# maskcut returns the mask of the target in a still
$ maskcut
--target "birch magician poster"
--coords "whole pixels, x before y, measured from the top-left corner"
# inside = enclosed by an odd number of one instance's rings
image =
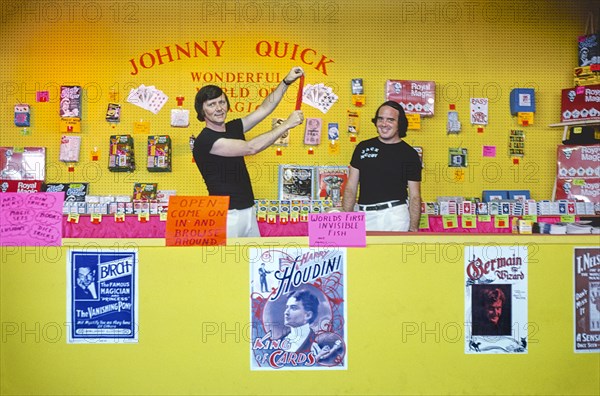
[[[138,339],[138,254],[137,249],[86,249],[84,250],[69,250],[67,262],[67,303],[68,343],[136,343]]]

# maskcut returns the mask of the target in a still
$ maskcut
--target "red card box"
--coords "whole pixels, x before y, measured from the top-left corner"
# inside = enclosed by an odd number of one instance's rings
[[[557,179],[556,181],[555,200],[567,199],[585,202],[591,202],[596,205],[600,204],[600,178],[588,178],[584,179]]]
[[[42,191],[43,181],[41,180],[14,180],[0,179],[0,192],[7,192],[30,193],[34,193]]]
[[[600,144],[594,145],[559,145],[557,148],[557,174],[558,178],[589,178],[591,177],[600,178]]]
[[[579,121],[600,120],[600,84],[596,85],[580,86],[562,90],[561,107],[561,122],[571,122],[575,123]]]
[[[400,104],[407,113],[419,114],[424,117],[430,117],[434,115],[435,87],[435,81],[397,80],[386,80],[386,100],[392,100]]]

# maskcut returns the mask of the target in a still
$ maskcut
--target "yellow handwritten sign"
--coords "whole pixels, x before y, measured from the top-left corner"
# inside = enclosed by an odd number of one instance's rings
[[[133,128],[134,134],[149,134],[150,132],[150,122],[141,120],[138,122],[134,122]]]
[[[74,133],[80,133],[81,131],[81,120],[77,118],[62,118],[60,121],[60,132],[63,133],[71,132]]]
[[[532,112],[519,112],[517,115],[518,120],[518,124],[522,126],[526,126],[533,125],[534,121],[534,113]]]
[[[421,115],[416,113],[408,113],[410,114],[406,114],[406,115],[408,122],[408,129],[411,130],[420,130],[421,128]]]

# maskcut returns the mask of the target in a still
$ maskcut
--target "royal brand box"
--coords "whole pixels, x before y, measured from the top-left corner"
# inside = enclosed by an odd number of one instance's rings
[[[43,187],[43,181],[39,180],[6,180],[0,179],[0,192],[8,192],[31,193],[40,192]]]
[[[579,86],[562,90],[561,105],[561,122],[572,122],[592,120],[600,120],[600,84],[595,85]]]
[[[386,90],[386,100],[392,100],[398,103],[402,106],[406,113],[419,114],[424,117],[430,117],[434,115],[435,87],[435,81],[394,80],[387,80],[385,88]]]

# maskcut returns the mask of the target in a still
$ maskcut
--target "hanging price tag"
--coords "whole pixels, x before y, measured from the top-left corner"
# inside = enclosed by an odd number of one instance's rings
[[[112,102],[118,102],[119,100],[119,92],[114,89],[110,89],[109,92],[109,100]]]
[[[575,216],[573,215],[561,215],[560,218],[560,222],[565,223],[575,223]]]
[[[150,132],[150,122],[141,120],[138,122],[134,122],[133,130],[134,134],[149,134]]]
[[[96,147],[94,147],[94,148],[90,153],[90,157],[91,161],[98,161],[99,159],[100,154],[100,150]]]
[[[60,123],[60,132],[79,133],[81,132],[81,120],[76,118],[61,118]]]
[[[510,224],[508,215],[498,215],[494,217],[494,227],[497,228],[509,228]]]
[[[419,222],[419,229],[429,229],[429,215],[425,214],[421,214]]]
[[[443,228],[446,229],[450,229],[457,228],[458,226],[458,222],[457,215],[444,215],[443,217],[442,215]]]
[[[462,228],[467,229],[473,229],[477,228],[477,220],[476,215],[467,215],[463,214],[461,218],[461,224]]]
[[[339,144],[337,144],[335,140],[331,140],[329,146],[329,154],[334,155],[339,153]]]
[[[411,130],[420,130],[421,128],[421,115],[417,113],[408,113],[410,114],[406,114],[406,115],[408,122],[408,129]]]
[[[79,223],[79,219],[80,217],[78,213],[69,213],[67,217],[67,222],[76,224]]]
[[[534,121],[534,113],[532,112],[520,112],[516,114],[518,119],[518,124],[522,126],[526,126],[533,125]]]

